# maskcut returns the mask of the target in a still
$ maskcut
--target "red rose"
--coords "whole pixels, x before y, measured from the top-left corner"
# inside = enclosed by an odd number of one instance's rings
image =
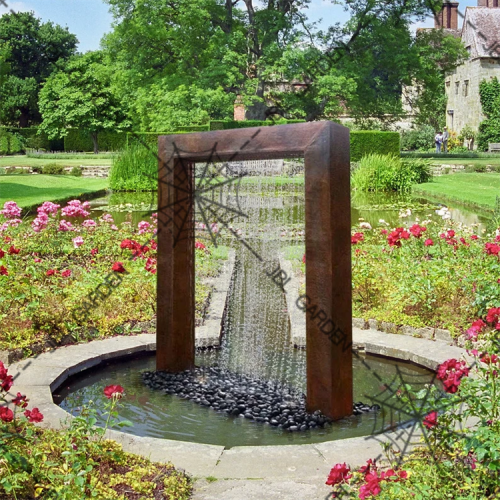
[[[16,249],[13,245],[9,248],[8,252],[10,255],[19,254],[20,250],[21,249]]]
[[[126,271],[122,263],[120,262],[115,262],[112,267],[112,271],[122,273],[126,272]]]
[[[94,256],[100,251],[96,248],[93,249],[91,249],[91,255]]]
[[[14,415],[11,409],[10,409],[6,407],[0,407],[0,419],[4,422],[12,422]]]
[[[410,232],[414,237],[419,238],[422,236],[423,232],[427,231],[426,230],[426,227],[422,226],[417,225],[419,224],[415,224],[410,228]]]
[[[474,234],[469,237],[473,240],[477,240],[478,238],[478,236]]]
[[[11,375],[7,375],[2,381],[0,385],[0,386],[5,392],[9,391],[13,384],[13,378]]]
[[[343,464],[337,463],[331,470],[327,480],[325,484],[332,486],[348,480],[353,476],[350,473],[349,475],[350,469],[345,463]]]
[[[495,323],[499,321],[500,312],[500,308],[490,308],[487,313],[486,320],[489,323]]]
[[[62,277],[70,277],[71,275],[71,270],[68,269],[68,270],[63,271],[61,274]]]
[[[135,246],[133,241],[129,239],[125,239],[121,242],[120,247],[122,249],[130,249],[130,250],[134,249],[134,245]]]
[[[491,355],[487,353],[485,353],[480,357],[480,361],[486,364],[494,364],[498,362],[498,356],[494,354]]]
[[[0,258],[3,258],[5,256],[5,252],[1,249],[0,250]]]
[[[36,423],[40,422],[43,420],[43,416],[44,415],[39,412],[38,408],[34,408],[30,411],[31,410],[26,410],[24,413],[25,417],[28,418],[29,422]]]
[[[27,406],[27,398],[19,392],[17,392],[17,396],[12,401],[13,404],[22,408],[26,408]]]
[[[302,263],[304,263],[305,265],[306,261],[306,255],[304,254],[302,259]]]
[[[120,385],[110,385],[104,388],[104,394],[108,399],[112,399],[113,397],[120,398],[122,397],[124,390]]]
[[[58,271],[54,269],[50,269],[46,271],[46,276],[51,276],[57,274]]]
[[[351,244],[355,245],[363,241],[364,241],[364,234],[359,232],[358,232],[351,236]]]
[[[195,249],[204,250],[206,249],[206,246],[202,243],[198,241],[196,241],[195,244]]]
[[[423,425],[429,429],[430,429],[436,426],[438,422],[437,421],[438,415],[436,411],[433,411],[427,415],[424,419],[423,421]]]
[[[426,239],[424,243],[425,246],[433,246],[434,244],[433,240],[429,238],[430,239]]]
[[[6,267],[4,266],[0,266],[0,275],[3,275],[8,276],[8,272]]]

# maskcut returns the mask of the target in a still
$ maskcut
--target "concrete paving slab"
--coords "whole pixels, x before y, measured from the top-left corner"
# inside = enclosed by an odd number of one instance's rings
[[[222,446],[218,446],[169,440],[146,437],[138,437],[125,433],[109,430],[107,433],[107,437],[120,443],[125,451],[142,455],[147,457],[154,461],[165,462],[172,462],[178,468],[185,469],[188,473],[197,477],[204,477],[211,476],[224,449]]]
[[[195,488],[193,500],[305,500],[326,500],[332,489],[325,484],[326,477],[321,480],[292,480],[288,479],[282,480],[218,480],[214,482],[209,482],[205,480],[200,480],[195,483]]]
[[[294,479],[298,477],[321,477],[329,471],[328,466],[319,452],[311,445],[289,445],[287,446],[257,446],[235,447],[224,451],[214,471],[213,476],[219,478],[234,478],[232,479],[286,477]]]

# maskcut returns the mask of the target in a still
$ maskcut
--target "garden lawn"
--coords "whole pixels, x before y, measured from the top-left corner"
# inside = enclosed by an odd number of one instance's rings
[[[91,179],[66,175],[4,175],[0,176],[0,207],[7,201],[15,200],[19,206],[27,209],[41,204],[45,201],[50,201],[54,202],[68,199],[69,198],[77,198],[82,195],[97,192],[108,188],[108,179]]]
[[[413,192],[419,194],[423,194],[436,197],[445,201],[453,201],[462,203],[466,205],[481,207],[491,210],[495,208],[496,198],[500,193],[500,175],[496,173],[458,173],[433,178],[432,182],[425,183],[413,186]]]
[[[110,158],[93,158],[90,154],[88,158],[82,158],[82,155],[75,155],[75,158],[69,158],[69,155],[65,155],[65,158],[60,159],[52,157],[47,159],[43,158],[30,158],[25,155],[18,155],[16,156],[8,156],[0,157],[0,167],[29,167],[42,166],[56,163],[66,167],[79,166],[110,166],[113,160]]]

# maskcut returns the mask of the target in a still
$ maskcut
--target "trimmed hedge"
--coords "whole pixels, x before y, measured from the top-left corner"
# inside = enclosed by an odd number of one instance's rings
[[[25,139],[21,136],[16,133],[11,132],[10,129],[4,128],[0,128],[0,154],[4,155],[13,154],[18,154],[24,151],[25,143]]]
[[[268,126],[289,124],[296,123],[304,123],[306,120],[291,120],[282,119],[278,120],[268,120],[264,121],[260,120],[245,120],[241,121],[227,120],[214,120],[210,121],[209,126],[209,131],[221,130],[225,130],[241,128]]]
[[[93,143],[90,134],[86,131],[78,129],[69,129],[67,134],[64,138],[64,151],[93,152]],[[127,135],[125,132],[109,131],[103,131],[98,134],[98,145],[100,151],[120,151],[126,147]]]
[[[351,161],[358,161],[364,156],[372,154],[379,154],[400,156],[400,134],[397,132],[375,131],[351,131],[350,133]]]
[[[64,151],[64,141],[61,139],[49,139],[46,133],[38,133],[38,127],[28,127],[26,128],[9,128],[8,131],[24,138],[25,148],[32,149],[50,151]]]

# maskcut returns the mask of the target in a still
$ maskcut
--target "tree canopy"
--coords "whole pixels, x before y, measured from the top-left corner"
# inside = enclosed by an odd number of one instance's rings
[[[47,80],[40,94],[40,99],[39,103],[43,121],[40,128],[48,134],[49,138],[66,136],[69,128],[75,127],[88,132],[93,140],[94,152],[98,153],[98,133],[107,130],[117,130],[126,128],[128,124],[119,102],[114,93],[111,82],[111,68],[105,64],[102,52],[96,51],[82,55],[74,56],[67,64],[64,70],[53,73]]]
[[[33,12],[23,12],[6,14],[0,17],[0,72],[2,64],[9,69],[0,81],[0,122],[25,127],[40,120],[40,116],[38,108],[38,94],[42,84],[48,76],[66,60],[75,53],[78,41],[75,35],[71,34],[68,30],[50,22],[43,23],[35,17]]]
[[[387,124],[400,118],[405,112],[401,97],[404,89],[411,86],[417,89],[410,104],[417,113],[417,122],[437,126],[445,106],[443,75],[462,61],[465,52],[461,42],[440,30],[413,32],[412,24],[435,12],[442,4],[442,0],[346,0],[342,2],[351,17],[343,26],[339,22],[321,30],[306,17],[310,0],[103,0],[108,4],[114,19],[112,31],[103,38],[100,51],[74,59],[77,39],[65,29],[36,19],[33,14],[10,14],[0,18],[0,122],[7,124],[19,123],[22,127],[40,120],[39,106],[43,109],[44,129],[54,134],[64,134],[64,127],[78,126],[75,116],[82,120],[81,127],[93,133],[110,127],[112,123],[145,131],[168,131],[180,126],[205,124],[209,119],[231,119],[236,96],[242,96],[249,119],[265,119],[271,116],[311,120],[336,118],[347,113],[357,121],[376,120]],[[91,107],[82,105],[81,96],[98,91],[101,104]],[[89,90],[91,81],[95,83],[93,92]],[[75,98],[65,87],[73,89]]]

